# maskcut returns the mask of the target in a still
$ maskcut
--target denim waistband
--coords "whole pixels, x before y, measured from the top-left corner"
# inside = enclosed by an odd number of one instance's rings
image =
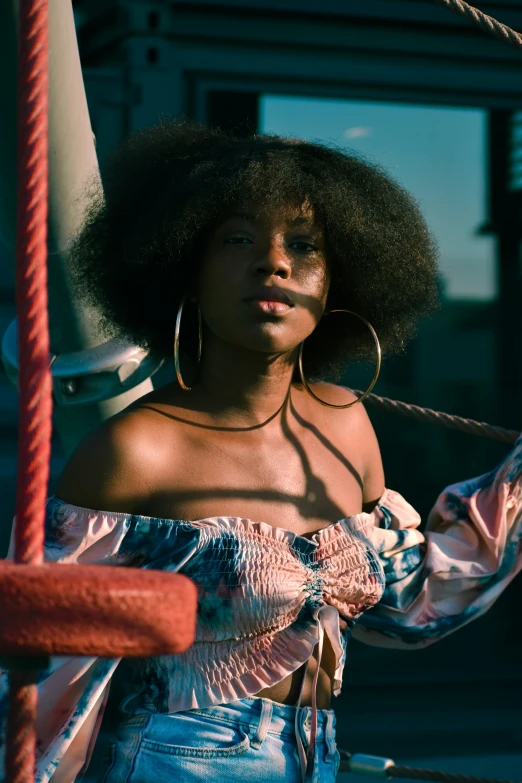
[[[296,713],[299,709],[303,726],[306,730],[311,727],[312,707],[298,707],[283,704],[259,697],[247,697],[228,704],[212,706],[201,710],[195,709],[190,711],[196,713],[201,712],[206,715],[211,715],[217,718],[246,724],[252,726],[264,718],[268,723],[267,731],[272,734],[287,736],[294,736]],[[326,734],[335,730],[335,713],[331,710],[318,710],[318,740],[326,739]]]
[[[263,698],[254,696],[241,699],[233,702],[201,708],[194,708],[185,712],[192,714],[200,714],[220,720],[228,721],[248,727],[255,743],[256,736],[262,740],[267,733],[290,737],[295,736],[296,713],[299,712],[298,721],[304,739],[308,740],[312,716],[312,708],[286,705]],[[326,743],[330,752],[335,755],[335,732],[336,718],[333,710],[317,709],[317,741]],[[131,714],[126,708],[131,699],[126,699],[122,705],[122,710],[129,716],[122,721],[122,725],[145,725],[151,714],[159,714],[153,709],[147,709],[148,705],[144,705]]]

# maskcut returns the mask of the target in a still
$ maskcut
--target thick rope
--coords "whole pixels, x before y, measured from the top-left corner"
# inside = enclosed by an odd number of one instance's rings
[[[33,671],[11,671],[9,678],[9,709],[6,736],[6,783],[33,783],[34,779],[36,737],[34,725],[36,719],[38,694]]]
[[[435,423],[446,428],[481,436],[512,444],[519,438],[521,433],[515,430],[510,430],[497,426],[429,409],[379,396],[371,393],[366,397],[365,402],[375,407],[413,419]],[[351,390],[356,396],[361,396],[363,392],[359,390]]]
[[[437,770],[393,765],[389,767],[378,776],[383,777],[409,779],[430,781],[434,783],[515,783],[512,781],[477,777],[469,775],[450,773]],[[339,772],[351,772],[350,762],[351,756],[349,752],[339,749],[341,760]],[[358,768],[355,774],[362,774]],[[375,777],[375,773],[373,773],[370,777]]]
[[[455,13],[464,17],[479,26],[483,30],[501,40],[518,48],[522,48],[522,35],[518,33],[511,28],[476,8],[461,0],[433,0],[438,4],[444,6]]]
[[[443,783],[512,783],[512,781],[506,781],[495,779],[484,778],[461,774],[442,772],[442,771],[419,768],[399,766],[394,766],[387,769],[388,777],[425,780]]]
[[[46,265],[48,172],[47,153],[47,101],[48,81],[47,72],[48,50],[47,0],[23,0],[20,4],[20,20],[18,138],[19,151],[16,280],[16,301],[18,322],[19,396],[19,441],[16,504],[15,561],[35,564],[43,562],[43,537],[44,513],[49,471],[52,397],[47,306],[47,269]]]
[[[47,129],[48,97],[48,0],[20,0],[19,11],[18,101],[18,181],[16,279],[16,301],[18,321],[19,397],[19,433],[14,550],[14,561],[27,564],[40,564],[43,560],[45,502],[48,485],[51,443],[52,384],[49,369],[49,339],[47,305],[47,269],[46,265],[48,162]],[[36,738],[34,727],[37,702],[36,673],[16,671],[11,674],[6,751],[6,783],[31,783],[34,779]]]

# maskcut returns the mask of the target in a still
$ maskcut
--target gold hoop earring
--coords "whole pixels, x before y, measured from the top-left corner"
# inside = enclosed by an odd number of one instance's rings
[[[328,407],[341,409],[348,408],[363,401],[369,394],[375,385],[379,376],[381,365],[382,354],[379,340],[375,331],[371,324],[363,317],[353,311],[349,310],[340,309],[338,310],[332,310],[326,314],[342,312],[352,314],[361,320],[369,329],[373,337],[376,349],[376,368],[371,383],[362,395],[356,400],[346,404],[340,405],[329,403],[319,398],[311,389],[304,375],[303,366],[303,352],[304,340],[300,345],[298,359],[298,364],[301,381],[306,391],[318,402],[323,405]]]
[[[179,354],[179,340],[180,326],[183,309],[187,301],[188,297],[185,293],[180,303],[178,310],[175,324],[174,345],[174,361],[176,376],[181,389],[189,392],[192,388],[186,385],[181,374]],[[200,308],[198,303],[197,310],[198,308],[198,367],[201,361],[202,351],[202,321]]]

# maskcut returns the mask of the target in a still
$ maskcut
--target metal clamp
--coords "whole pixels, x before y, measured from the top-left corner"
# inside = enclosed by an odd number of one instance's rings
[[[352,754],[349,761],[350,773],[368,775],[384,778],[388,777],[387,772],[388,768],[396,766],[393,760],[382,757],[364,754]]]
[[[163,363],[163,359],[152,356],[144,350],[121,339],[114,338],[98,346],[80,351],[51,356],[51,371],[53,382],[53,397],[55,404],[63,406],[94,404],[114,397],[136,386],[154,374]],[[18,353],[17,322],[15,318],[5,331],[2,341],[2,360],[8,377],[14,385],[18,387]]]

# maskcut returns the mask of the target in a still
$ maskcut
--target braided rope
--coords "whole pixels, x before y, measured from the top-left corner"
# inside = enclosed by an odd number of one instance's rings
[[[446,428],[481,436],[512,444],[519,438],[521,433],[515,430],[510,430],[497,426],[445,413],[372,394],[366,397],[365,402],[377,408],[421,421],[427,421],[437,424]],[[363,392],[359,390],[351,390],[356,396],[361,396]]]
[[[49,369],[49,339],[47,305],[47,269],[46,265],[48,162],[47,128],[48,90],[48,0],[20,0],[19,21],[18,88],[18,184],[16,271],[16,302],[18,322],[19,394],[19,435],[16,495],[16,521],[14,539],[14,558],[17,563],[38,564],[43,561],[43,548],[45,501],[48,484],[51,441],[52,385]],[[37,703],[36,673],[31,671],[16,671],[11,674],[6,755],[6,782],[11,783],[31,783],[34,779],[36,736],[34,728]]]
[[[442,772],[442,771],[411,767],[397,766],[388,768],[387,772],[389,777],[424,780],[445,783],[512,783],[512,781],[506,781],[484,778],[461,774]]]
[[[394,765],[386,768],[382,777],[422,780],[430,781],[434,783],[513,783],[513,781],[477,777],[469,775],[444,772],[439,770]],[[341,759],[339,770],[341,772],[351,772],[350,761],[352,754],[339,748]],[[361,770],[357,769],[356,774],[361,774]]]
[[[20,562],[35,564],[43,561],[43,529],[45,498],[47,489],[51,426],[50,415],[52,405],[47,307],[47,279],[46,256],[47,224],[47,63],[48,55],[47,0],[22,0],[20,7],[19,102],[18,110],[19,148],[16,280],[16,302],[18,319],[19,387],[19,427],[18,473],[16,492],[16,520],[15,559]]]
[[[34,682],[34,673],[30,671],[14,671],[9,674],[9,710],[6,735],[6,783],[30,783],[34,780],[35,752],[36,741],[34,727],[37,710],[37,688]]]
[[[455,13],[464,17],[479,26],[483,30],[501,40],[518,48],[522,48],[522,36],[511,28],[469,4],[463,0],[434,0],[434,2],[447,8]]]

